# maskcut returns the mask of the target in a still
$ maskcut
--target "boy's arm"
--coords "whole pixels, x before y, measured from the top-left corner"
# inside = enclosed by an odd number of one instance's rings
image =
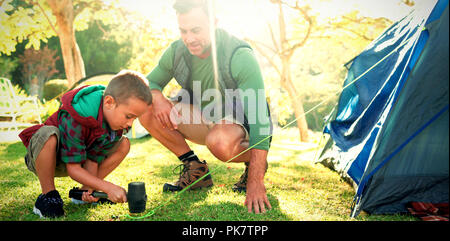
[[[70,177],[76,181],[86,186],[106,192],[110,200],[114,202],[126,202],[126,191],[122,188],[111,183],[105,181],[91,174],[81,166],[84,162],[89,161],[87,158],[86,147],[82,135],[82,126],[71,117],[68,113],[63,111],[61,112],[59,117],[60,143],[60,151],[61,159],[66,165],[67,171]]]
[[[74,180],[82,184],[104,192],[108,194],[108,199],[114,202],[127,202],[126,195],[126,191],[121,187],[111,183],[103,180],[93,175],[83,168],[80,163],[67,163],[66,166],[69,176]]]

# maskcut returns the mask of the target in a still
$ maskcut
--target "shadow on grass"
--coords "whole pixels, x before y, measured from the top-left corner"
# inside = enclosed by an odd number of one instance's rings
[[[215,204],[205,204],[201,202],[208,197],[208,192],[204,191],[189,191],[175,198],[168,203],[165,203],[156,209],[154,214],[145,220],[172,221],[184,221],[188,220],[193,221],[269,221],[273,220],[282,221],[291,220],[291,218],[283,213],[280,208],[278,199],[275,196],[268,194],[269,203],[271,203],[272,209],[266,209],[266,213],[257,214],[253,213],[248,213],[248,210],[244,203],[240,204],[229,201],[220,201]],[[145,212],[146,213],[152,211],[149,207]]]

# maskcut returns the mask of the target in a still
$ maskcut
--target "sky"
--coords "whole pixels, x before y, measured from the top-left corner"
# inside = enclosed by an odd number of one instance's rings
[[[219,26],[239,37],[251,36],[257,35],[266,29],[267,24],[273,22],[276,17],[277,12],[272,3],[268,0],[214,0],[214,4]],[[329,18],[353,10],[358,10],[364,16],[377,18],[384,17],[393,21],[397,21],[409,13],[414,8],[433,5],[434,0],[415,0],[415,7],[410,7],[404,4],[399,0],[315,0],[311,1],[311,12],[318,13],[322,21],[328,21]],[[121,3],[123,7],[133,11],[141,12],[145,16],[151,19],[155,26],[165,27],[177,31],[176,15],[172,7],[175,0],[122,0]]]

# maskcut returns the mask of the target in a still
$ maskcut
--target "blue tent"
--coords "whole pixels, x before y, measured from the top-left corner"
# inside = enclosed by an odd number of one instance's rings
[[[449,96],[448,92],[449,70],[449,31],[448,0],[440,0],[428,9],[417,9],[390,27],[348,64],[348,73],[337,106],[332,114],[332,118],[327,124],[324,131],[330,137],[321,154],[319,162],[337,171],[344,178],[353,183],[356,189],[352,215],[355,216],[362,210],[368,213],[383,214],[407,212],[406,203],[414,202],[449,203]]]

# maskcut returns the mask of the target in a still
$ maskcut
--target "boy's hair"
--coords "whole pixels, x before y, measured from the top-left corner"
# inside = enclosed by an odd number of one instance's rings
[[[173,6],[174,9],[176,10],[177,14],[183,14],[188,12],[194,8],[201,7],[204,12],[208,15],[208,9],[207,0],[176,0],[175,4]]]
[[[153,104],[152,103],[152,97],[149,86],[148,81],[143,75],[135,71],[129,70],[123,70],[116,74],[109,83],[104,92],[104,96],[109,95],[113,97],[118,104],[126,102],[130,97],[134,97],[143,101],[149,105]]]

